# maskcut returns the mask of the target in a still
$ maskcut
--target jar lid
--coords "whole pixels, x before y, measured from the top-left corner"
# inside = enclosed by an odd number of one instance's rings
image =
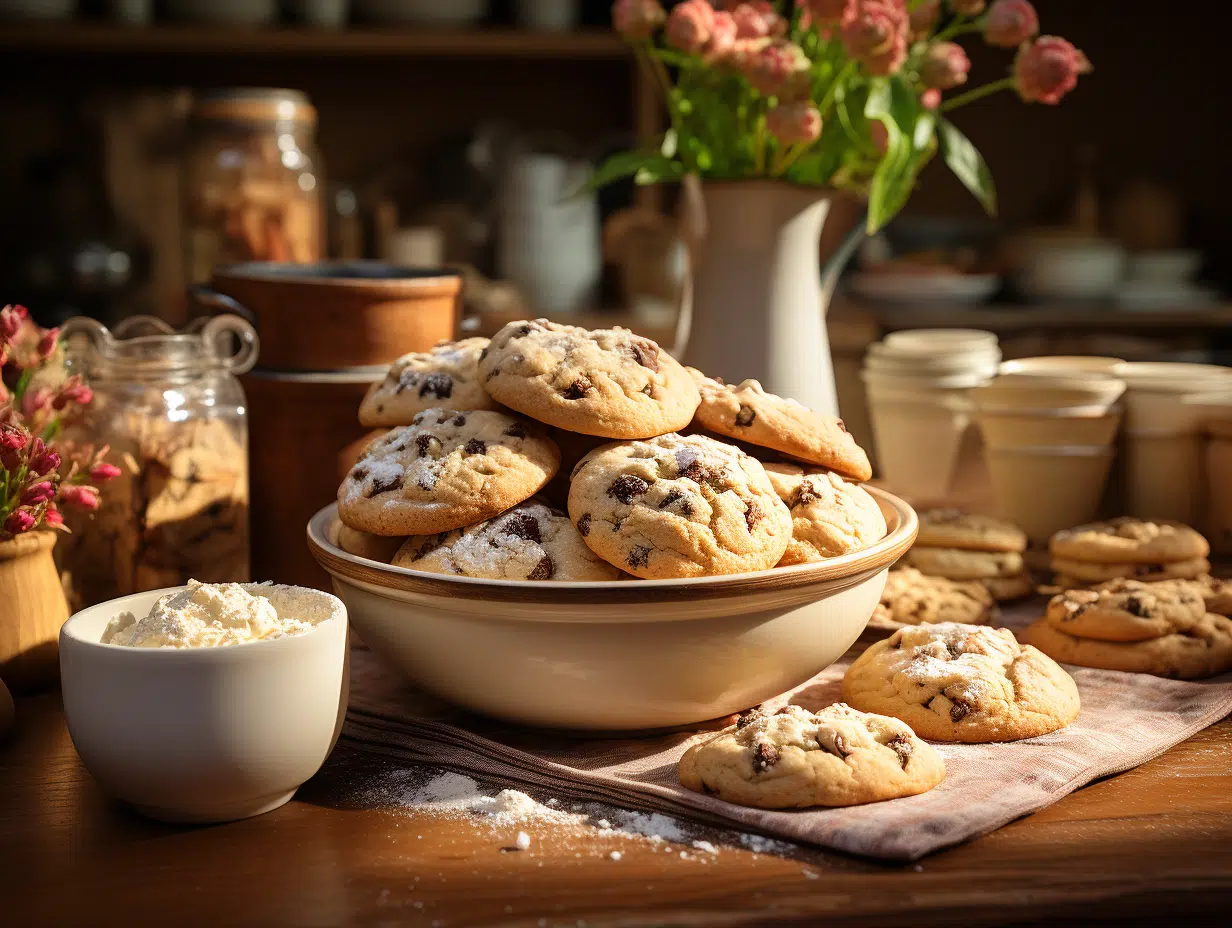
[[[203,120],[258,121],[264,122],[287,121],[316,124],[317,113],[306,94],[298,90],[273,88],[225,88],[204,92],[197,97],[192,112],[193,119]]]

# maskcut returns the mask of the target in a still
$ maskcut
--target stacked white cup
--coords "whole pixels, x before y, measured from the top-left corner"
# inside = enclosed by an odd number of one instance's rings
[[[869,348],[862,371],[881,475],[895,491],[917,501],[938,501],[947,498],[972,415],[971,391],[995,376],[1001,356],[995,333],[966,329],[935,329],[895,332]]]

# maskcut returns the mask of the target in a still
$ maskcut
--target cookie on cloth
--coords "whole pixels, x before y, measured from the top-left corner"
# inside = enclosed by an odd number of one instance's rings
[[[1070,581],[1076,581],[1076,586],[1088,586],[1119,579],[1133,579],[1145,582],[1155,582],[1179,579],[1194,579],[1210,573],[1210,562],[1204,557],[1168,562],[1134,562],[1110,563],[1076,560],[1054,555],[1051,559],[1051,567],[1057,575],[1057,585],[1068,585]]]
[[[499,409],[498,405],[481,386],[477,365],[480,353],[488,344],[488,338],[475,337],[451,342],[444,342],[425,352],[414,352],[401,356],[389,368],[385,378],[370,387],[359,408],[359,422],[367,427],[398,426],[410,424],[415,414],[429,408],[437,407],[460,410]]]
[[[1193,561],[1206,558],[1210,551],[1208,541],[1193,528],[1178,522],[1147,520],[1131,517],[1120,518],[1084,525],[1055,533],[1050,540],[1049,550],[1053,558],[1069,562],[1077,561],[1104,564],[1154,564]]]
[[[701,402],[697,409],[696,421],[710,432],[777,451],[796,460],[821,466],[858,481],[870,480],[872,471],[867,455],[846,429],[841,419],[815,412],[794,400],[766,392],[757,380],[746,380],[737,385],[728,385],[688,368],[700,391]]]
[[[699,403],[698,390],[686,370],[656,343],[622,328],[590,330],[543,320],[510,323],[493,336],[478,365],[484,388],[497,401],[544,423],[574,432],[614,439],[651,438],[688,426]]]
[[[1035,590],[1035,583],[1029,571],[1025,569],[1019,573],[1006,577],[983,578],[979,581],[991,594],[996,601],[1003,602],[1019,599],[1032,594]]]
[[[919,529],[916,544],[923,547],[987,551],[1022,552],[1026,550],[1027,540],[1025,532],[1009,521],[991,516],[971,513],[954,508],[935,508],[919,512]]]
[[[910,549],[903,558],[904,562],[927,574],[958,580],[972,580],[1015,576],[1024,572],[1024,562],[1021,553],[1009,551],[976,551],[956,549],[922,547],[917,544]]]
[[[396,428],[370,444],[342,482],[338,492],[339,518],[352,528],[378,535],[422,535],[463,527],[491,517],[534,495],[550,480],[559,466],[559,450],[541,431],[509,415],[491,411],[457,411],[434,408],[416,414],[411,425]]]
[[[393,565],[428,572],[476,578],[507,580],[607,581],[619,579],[621,572],[589,550],[565,513],[533,500],[521,504],[486,522],[450,532],[407,538],[393,558]]]
[[[955,622],[976,625],[988,624],[997,613],[993,598],[984,585],[976,581],[954,581],[944,577],[928,576],[911,567],[903,567],[888,571],[886,584],[880,599],[881,614],[874,617],[881,627],[897,627],[944,622]]]
[[[1054,596],[1047,605],[1046,620],[1054,628],[1071,636],[1118,642],[1144,641],[1192,628],[1204,620],[1207,609],[1199,587],[1184,581],[1148,584],[1137,581],[1121,579],[1104,584],[1095,590],[1078,589],[1065,591]]]
[[[848,806],[919,794],[933,788],[944,779],[945,766],[939,753],[896,719],[861,712],[842,704],[833,704],[814,713],[792,704],[770,714],[757,710],[741,715],[735,725],[690,747],[680,759],[678,771],[682,786],[740,805],[769,809]]]
[[[783,463],[768,463],[763,465],[773,487],[790,511],[793,523],[792,539],[778,566],[813,562],[861,550],[881,540],[887,531],[885,519],[875,499],[863,488],[828,470]]]
[[[1208,612],[1198,623],[1183,632],[1177,632],[1143,641],[1117,642],[1078,637],[1059,630],[1045,618],[1035,621],[1026,631],[1026,640],[1058,661],[1081,666],[1188,680],[1210,677],[1232,670],[1232,619]]]
[[[1021,740],[1057,730],[1071,723],[1079,712],[1079,695],[1073,679],[1048,656],[1030,645],[1020,645],[1010,630],[952,623],[907,627],[870,646],[849,668],[842,683],[843,698],[856,708],[902,719],[920,736],[931,740],[971,743]]]
[[[1198,585],[1201,593],[1205,599],[1207,611],[1226,616],[1232,616],[1232,581],[1213,577],[1209,575],[1203,575],[1192,581]]]
[[[574,469],[568,501],[569,515],[589,548],[620,569],[646,579],[693,577],[763,570],[777,565],[791,540],[792,520],[789,511],[774,490],[761,464],[735,447],[706,437],[670,434],[647,440],[605,444],[584,457]]]

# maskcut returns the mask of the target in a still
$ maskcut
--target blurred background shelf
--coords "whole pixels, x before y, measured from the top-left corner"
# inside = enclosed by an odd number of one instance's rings
[[[973,328],[1004,332],[1014,332],[1050,329],[1101,331],[1193,330],[1214,331],[1232,327],[1232,304],[1218,304],[1207,307],[1159,310],[1124,310],[1116,307],[1087,304],[996,304],[974,307],[948,306],[934,307],[886,305],[840,297],[833,302],[832,313],[839,315],[864,315],[884,330],[927,328]]]
[[[276,56],[280,57],[425,56],[587,59],[625,59],[628,51],[614,32],[599,29],[564,32],[533,31],[510,28],[486,28],[482,30],[438,30],[399,28],[348,27],[344,29],[207,27],[191,25],[162,25],[147,27],[127,27],[100,23],[46,24],[0,23],[0,51],[7,53],[122,55]]]

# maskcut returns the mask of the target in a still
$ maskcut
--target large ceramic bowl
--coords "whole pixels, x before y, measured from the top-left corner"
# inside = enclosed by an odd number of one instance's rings
[[[919,528],[915,513],[905,502],[871,487],[890,528],[884,539],[866,550],[822,562],[747,574],[680,580],[575,583],[475,580],[399,568],[351,555],[331,542],[338,521],[334,504],[319,511],[307,525],[310,551],[333,578],[335,591],[346,603],[351,622],[365,642],[401,670],[418,687],[473,710],[520,723],[571,729],[620,731],[673,727],[716,718],[757,704],[810,678],[842,655],[862,632],[880,598],[887,570],[911,545]]]
[[[130,595],[82,610],[63,624],[59,642],[63,704],[71,739],[85,766],[105,791],[157,820],[198,823],[228,821],[267,812],[281,805],[322,766],[340,733],[348,699],[346,607],[329,593],[258,584],[246,586],[253,593],[268,597],[281,614],[295,614],[290,592],[321,598],[314,606],[323,616],[313,629],[299,635],[211,648],[137,648],[99,642],[110,619],[123,611],[145,617],[157,598],[184,588],[171,588]]]

